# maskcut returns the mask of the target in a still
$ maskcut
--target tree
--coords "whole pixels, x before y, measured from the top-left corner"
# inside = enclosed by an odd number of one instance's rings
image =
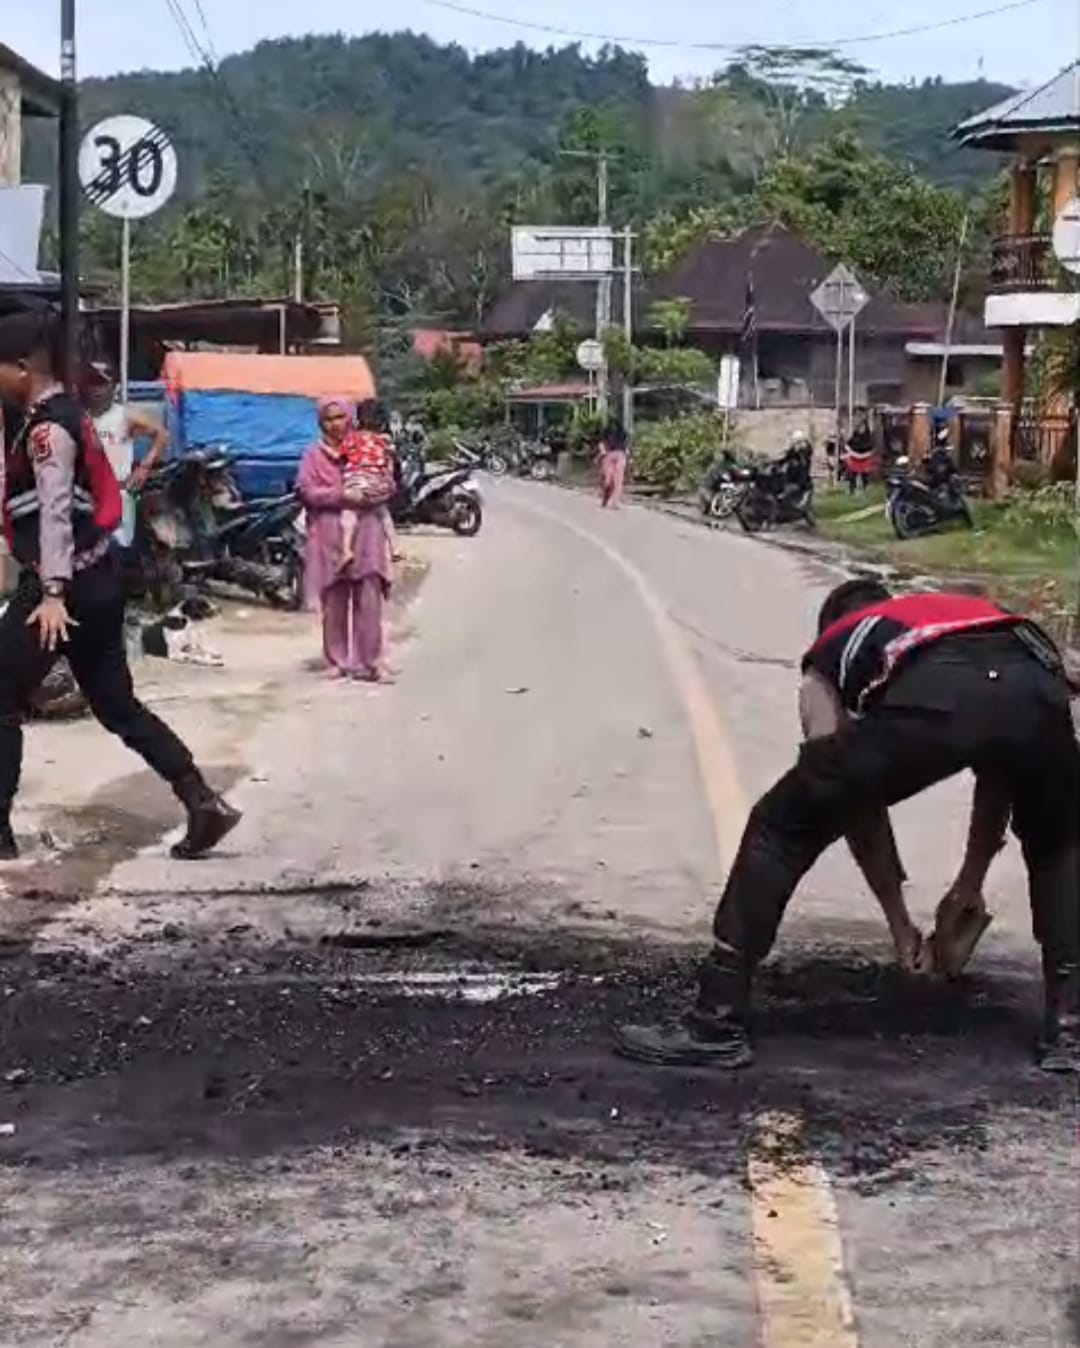
[[[655,301],[649,311],[648,323],[650,327],[662,333],[666,346],[669,350],[681,344],[686,334],[693,311],[693,301],[684,297]]]
[[[948,295],[966,203],[957,191],[932,185],[910,168],[869,152],[850,133],[840,133],[808,153],[779,160],[763,178],[755,195],[758,218],[778,220],[799,232],[831,256],[841,258],[899,298],[909,301]]]

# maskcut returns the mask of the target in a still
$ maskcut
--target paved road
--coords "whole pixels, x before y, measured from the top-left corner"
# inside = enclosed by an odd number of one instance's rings
[[[0,1120],[16,1127],[0,1144],[0,1343],[24,1346],[242,1345],[388,1348],[655,1345],[791,1348],[952,1348],[959,1343],[1055,1348],[1080,1342],[1080,1196],[1075,1095],[1028,1066],[1038,996],[1018,859],[1011,850],[995,871],[990,897],[998,918],[971,980],[958,988],[913,987],[889,970],[880,921],[846,857],[827,856],[804,885],[761,993],[759,1066],[734,1080],[637,1070],[607,1052],[613,1023],[678,1008],[748,801],[790,760],[795,735],[794,664],[830,575],[787,553],[638,509],[602,516],[585,497],[509,483],[493,492],[490,525],[477,541],[422,540],[433,570],[410,614],[396,686],[375,690],[325,684],[290,656],[227,736],[227,758],[247,818],[222,856],[188,869],[167,860],[164,840],[136,830],[83,872],[68,853],[13,874],[0,957]],[[897,824],[918,910],[929,915],[961,850],[967,787],[958,782],[900,810]],[[156,801],[156,787],[125,764],[112,799]],[[36,782],[65,799],[62,740]],[[77,845],[83,823],[72,808],[65,837]]]

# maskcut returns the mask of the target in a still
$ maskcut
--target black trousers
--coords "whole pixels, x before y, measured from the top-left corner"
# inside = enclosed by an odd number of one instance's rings
[[[1014,634],[996,634],[947,638],[917,657],[862,719],[845,725],[836,735],[804,743],[797,764],[755,805],[713,923],[717,943],[736,953],[740,965],[748,972],[769,953],[793,889],[825,849],[844,835],[870,801],[889,807],[965,769],[992,774],[1010,789],[1013,828],[1022,846],[1028,872],[1035,937],[1053,964],[1080,962],[1080,749],[1074,734],[1065,679],[1035,658]],[[702,970],[702,1010],[711,1001]]]
[[[69,588],[67,609],[79,625],[71,630],[70,641],[55,654],[41,650],[37,625],[27,626],[27,618],[42,599],[41,583],[33,572],[24,571],[10,603],[0,619],[0,817],[7,817],[19,784],[23,750],[22,722],[28,699],[60,655],[66,656],[76,679],[98,721],[144,759],[151,768],[174,787],[196,769],[191,754],[179,738],[136,698],[124,642],[125,589],[117,560],[111,554],[75,576]]]

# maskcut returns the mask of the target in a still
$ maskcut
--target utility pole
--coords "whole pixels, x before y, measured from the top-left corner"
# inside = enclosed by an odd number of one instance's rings
[[[59,129],[59,210],[62,335],[62,373],[65,387],[74,392],[78,377],[79,363],[79,219],[80,189],[78,171],[79,130],[76,67],[76,43],[75,0],[60,0],[61,50],[61,83]]]
[[[612,309],[612,277],[608,275],[601,278],[598,284],[596,321],[597,338],[604,348],[604,356],[598,375],[598,409],[603,416],[608,411],[609,387],[609,373],[606,349],[606,337],[611,325]],[[608,202],[609,180],[607,151],[600,150],[597,159],[597,181],[598,225],[602,227],[608,225]]]
[[[628,361],[631,361],[623,377],[622,418],[624,429],[628,438],[632,435],[634,415],[634,386],[632,366],[633,338],[633,235],[631,227],[627,225],[623,238],[623,262],[624,266],[623,287],[623,319]]]
[[[598,281],[597,286],[595,320],[596,338],[604,348],[603,362],[597,374],[597,393],[596,402],[599,412],[606,415],[608,409],[609,389],[609,375],[605,339],[612,322],[612,277],[609,273]],[[610,152],[603,148],[596,150],[561,150],[562,157],[595,159],[597,170],[597,225],[605,228],[609,222],[609,172]]]

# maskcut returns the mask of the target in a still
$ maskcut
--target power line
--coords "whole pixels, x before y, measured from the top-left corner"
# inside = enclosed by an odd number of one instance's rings
[[[212,37],[202,0],[192,0],[205,37],[207,49],[215,64],[220,66],[220,59],[214,46]]]
[[[209,50],[201,44],[180,0],[165,0],[166,5],[194,61],[209,75],[212,88],[216,91],[227,114],[232,121],[240,144],[252,167],[256,179],[265,191],[265,184],[262,178],[262,166],[249,134],[244,114],[227,83],[212,52],[213,45],[201,0],[195,1],[206,35]]]
[[[515,18],[472,7],[454,0],[421,0],[428,6],[523,30],[543,33],[559,37],[637,47],[728,52],[733,53],[756,45],[782,51],[793,51],[806,48],[832,48],[868,44],[943,30],[1045,3],[1045,0],[1012,0],[994,7],[924,24],[868,34],[830,38],[803,38],[778,45],[766,41],[720,42],[698,42],[582,31]]]

